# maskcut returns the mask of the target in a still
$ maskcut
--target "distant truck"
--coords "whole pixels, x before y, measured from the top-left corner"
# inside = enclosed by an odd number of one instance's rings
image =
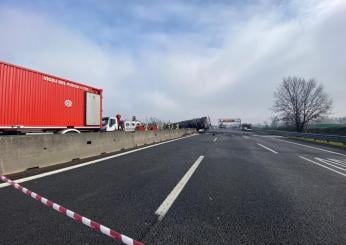
[[[102,114],[102,90],[58,77],[0,61],[0,131],[7,132],[11,132],[18,131],[22,132],[43,131],[50,131],[64,133],[86,131],[98,131],[102,126],[101,122]]]
[[[117,130],[133,131],[146,129],[142,123],[138,121],[121,121],[121,117],[119,114],[114,117],[102,117],[102,94],[103,90],[48,74],[0,61],[0,133],[9,133],[48,132],[59,133],[63,134],[68,133],[78,133],[86,131],[100,131],[109,132]]]
[[[204,132],[208,129],[209,129],[211,125],[210,118],[208,117],[200,117],[202,118],[197,118],[174,123],[172,125],[176,127],[177,128],[193,128],[197,130],[199,132]]]

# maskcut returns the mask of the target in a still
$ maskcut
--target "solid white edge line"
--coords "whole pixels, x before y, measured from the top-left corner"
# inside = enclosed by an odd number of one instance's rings
[[[346,174],[340,172],[334,169],[328,167],[324,165],[318,163],[302,156],[297,156],[300,157],[302,159],[303,159],[309,162],[313,163],[329,170],[339,174],[345,177],[346,175]]]
[[[273,139],[288,143],[294,144],[296,145],[303,146],[305,147],[314,149],[330,153],[343,156],[346,156],[346,154],[344,154],[337,152],[332,151],[320,148],[307,145],[294,142],[289,141],[276,138],[273,138]]]
[[[193,134],[187,136],[175,139],[162,142],[152,145],[132,150],[102,158],[87,162],[60,169],[55,170],[40,174],[28,177],[15,180],[16,183],[21,183],[37,179],[56,174],[71,170],[82,167],[97,163],[103,161],[115,158],[129,154],[143,150],[157,146],[165,144],[184,139],[192,137],[197,135],[199,134]],[[10,185],[7,183],[0,183],[0,188],[4,188]]]
[[[162,220],[172,205],[183,189],[189,180],[204,158],[204,156],[200,156],[185,174],[170,193],[160,206],[155,212],[155,214],[159,216],[158,219],[160,221]]]
[[[275,154],[278,154],[278,152],[276,152],[276,151],[269,148],[261,144],[258,143],[256,144],[267,150]]]

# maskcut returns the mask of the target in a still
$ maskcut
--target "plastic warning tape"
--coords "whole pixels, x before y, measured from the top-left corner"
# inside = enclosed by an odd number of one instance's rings
[[[1,176],[1,180],[11,185],[11,186],[25,194],[60,213],[64,214],[68,217],[93,229],[104,234],[105,235],[121,242],[128,245],[144,245],[144,244],[129,237],[125,235],[119,233],[111,229],[92,220],[82,216],[75,212],[68,209],[41,196],[34,192],[33,192],[26,188],[11,180],[4,176]]]

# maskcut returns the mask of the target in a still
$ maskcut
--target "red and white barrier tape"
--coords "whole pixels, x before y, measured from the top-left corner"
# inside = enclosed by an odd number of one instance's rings
[[[39,195],[37,193],[33,192],[13,181],[4,176],[1,176],[1,180],[8,183],[16,189],[38,201],[47,206],[65,215],[70,218],[91,228],[97,231],[102,233],[107,236],[120,241],[125,244],[130,245],[144,245],[144,244],[131,238],[117,232],[92,220],[91,220],[76,213]]]

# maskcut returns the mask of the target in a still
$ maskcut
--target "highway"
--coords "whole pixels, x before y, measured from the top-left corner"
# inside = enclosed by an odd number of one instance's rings
[[[232,130],[222,130],[214,134],[208,133],[174,141],[60,173],[23,182],[22,185],[62,205],[142,242],[146,244],[323,244],[346,244],[346,151],[275,137]],[[0,186],[0,210],[1,244],[119,244],[113,240],[82,225],[50,209],[10,187]]]

